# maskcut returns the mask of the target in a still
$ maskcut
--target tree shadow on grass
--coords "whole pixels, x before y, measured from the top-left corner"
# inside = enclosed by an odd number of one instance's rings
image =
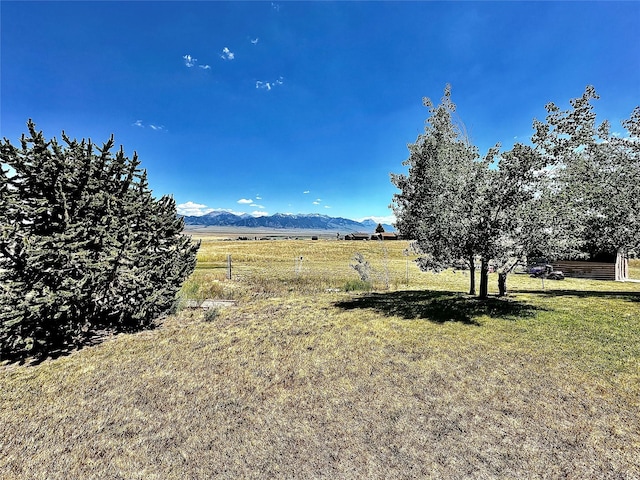
[[[19,366],[25,365],[31,367],[39,365],[44,362],[68,356],[87,347],[93,347],[102,344],[108,339],[124,333],[134,333],[143,331],[156,329],[161,323],[157,321],[145,328],[135,329],[128,328],[98,329],[90,331],[82,338],[74,342],[60,340],[51,342],[32,354],[23,352],[14,353],[8,352],[0,352],[0,366],[6,366],[10,365]]]
[[[619,299],[632,302],[640,302],[640,291],[636,292],[622,291],[596,291],[560,290],[535,290],[513,289],[513,293],[520,293],[533,294],[543,296],[554,297],[571,296],[583,298],[592,297]]]
[[[485,315],[495,318],[514,320],[518,318],[533,317],[541,308],[508,298],[500,298],[492,297],[482,300],[455,292],[441,291],[397,291],[384,293],[372,293],[346,301],[336,302],[336,306],[345,310],[362,309],[371,309],[388,316],[397,316],[407,319],[424,319],[437,323],[453,321],[476,326],[480,325],[476,318]]]

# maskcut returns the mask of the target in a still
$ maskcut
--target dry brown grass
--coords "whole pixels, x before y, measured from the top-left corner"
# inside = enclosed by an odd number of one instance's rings
[[[33,367],[9,365],[0,368],[0,478],[555,478],[640,478],[640,285],[572,280],[545,283],[523,276],[510,277],[510,298],[482,303],[464,296],[468,278],[459,273],[421,274],[412,270],[409,288],[399,285],[370,295],[325,291],[356,274],[348,266],[354,248],[377,248],[371,245],[330,242],[264,242],[251,250],[246,242],[206,242],[201,255],[253,255],[255,266],[264,270],[227,283],[215,271],[202,269],[195,273],[202,289],[238,301],[237,306],[222,310],[214,321],[204,322],[201,311],[183,310],[154,331],[114,337],[99,345]],[[327,278],[309,271],[296,276],[289,256],[300,251],[311,259],[321,255],[341,273]],[[405,266],[401,243],[388,252],[389,270],[402,277]],[[363,252],[378,263],[374,250]]]

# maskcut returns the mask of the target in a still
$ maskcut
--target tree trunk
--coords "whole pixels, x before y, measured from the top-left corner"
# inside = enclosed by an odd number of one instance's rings
[[[475,269],[475,260],[473,255],[471,255],[469,259],[470,283],[469,295],[476,295]]]
[[[507,276],[508,274],[506,272],[502,272],[498,274],[498,278],[499,296],[505,296],[507,292]]]
[[[488,296],[488,281],[489,265],[487,259],[483,258],[481,260],[481,271],[479,299],[486,299]]]

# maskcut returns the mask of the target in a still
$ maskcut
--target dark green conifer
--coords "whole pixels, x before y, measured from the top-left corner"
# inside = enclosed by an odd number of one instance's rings
[[[182,235],[183,221],[177,216],[175,202],[171,197],[154,198],[137,156],[126,157],[122,148],[113,156],[114,137],[98,149],[90,142],[72,140],[62,132],[63,146],[55,139],[48,142],[31,121],[27,124],[30,137],[22,136],[20,149],[4,139],[0,145],[0,358],[44,355],[53,349],[80,345],[97,330],[132,331],[150,327],[156,319],[171,310],[182,282],[194,269],[198,245]]]

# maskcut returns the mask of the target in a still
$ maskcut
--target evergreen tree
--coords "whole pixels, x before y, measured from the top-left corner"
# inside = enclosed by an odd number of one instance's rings
[[[150,327],[157,318],[171,309],[182,282],[194,269],[198,245],[182,235],[183,221],[177,217],[174,199],[167,197],[155,200],[148,185],[146,172],[140,169],[137,155],[127,159],[122,148],[113,155],[113,137],[100,148],[87,141],[72,140],[62,132],[63,145],[55,139],[48,142],[29,120],[29,136],[22,135],[20,148],[14,146],[5,138],[0,145],[0,303],[0,358],[44,355],[53,349],[81,345],[95,330],[132,331]]]

